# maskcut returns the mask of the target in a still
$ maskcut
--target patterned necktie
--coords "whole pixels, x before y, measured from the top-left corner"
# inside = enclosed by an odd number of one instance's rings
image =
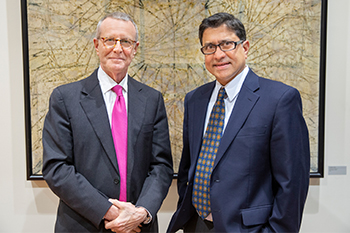
[[[112,89],[117,95],[117,97],[113,108],[112,115],[112,134],[116,153],[120,176],[120,194],[119,201],[127,201],[127,187],[126,183],[127,173],[127,126],[128,128],[125,100],[122,93],[122,87],[119,85],[115,85]]]
[[[202,218],[206,218],[211,211],[210,204],[210,180],[213,167],[223,130],[225,114],[225,108],[224,99],[226,95],[225,89],[222,87],[219,92],[216,102],[211,112],[207,128],[203,139],[202,144],[201,150],[197,162],[196,170],[194,179],[194,183],[192,197],[192,202],[198,213]]]

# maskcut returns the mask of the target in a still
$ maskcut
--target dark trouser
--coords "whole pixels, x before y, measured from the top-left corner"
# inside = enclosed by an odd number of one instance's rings
[[[184,231],[185,233],[204,232],[212,232],[214,233],[215,231],[214,227],[213,222],[205,220],[203,220],[196,212],[193,216],[184,227]]]

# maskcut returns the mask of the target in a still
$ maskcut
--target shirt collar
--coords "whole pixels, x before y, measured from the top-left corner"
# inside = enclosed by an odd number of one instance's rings
[[[110,76],[106,74],[104,70],[100,67],[99,67],[97,76],[101,87],[102,93],[104,94],[109,91],[115,86],[118,85],[122,86],[124,92],[127,92],[128,88],[127,82],[128,80],[128,74],[126,74],[126,75],[119,84],[114,81]]]
[[[235,99],[241,89],[241,88],[246,77],[248,72],[249,72],[249,68],[250,67],[246,66],[243,71],[230,81],[229,83],[224,86],[223,86],[217,81],[216,80],[216,85],[214,91],[217,92],[218,92],[221,87],[224,87],[227,95],[228,100],[231,102]]]

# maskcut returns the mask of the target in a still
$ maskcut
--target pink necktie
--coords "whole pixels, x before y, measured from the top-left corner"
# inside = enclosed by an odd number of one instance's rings
[[[127,175],[127,116],[125,102],[122,92],[122,87],[119,85],[115,85],[112,89],[117,95],[117,97],[113,108],[112,115],[112,132],[117,159],[119,169],[120,177],[120,194],[119,201],[127,201],[127,187],[126,183]]]

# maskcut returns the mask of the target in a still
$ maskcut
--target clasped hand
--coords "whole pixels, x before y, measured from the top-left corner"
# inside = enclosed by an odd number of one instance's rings
[[[141,232],[141,224],[147,217],[147,211],[142,207],[136,207],[132,204],[128,202],[121,202],[115,199],[108,199],[113,204],[107,212],[105,216],[105,228],[110,229],[114,232],[121,232],[125,233],[134,232]]]

